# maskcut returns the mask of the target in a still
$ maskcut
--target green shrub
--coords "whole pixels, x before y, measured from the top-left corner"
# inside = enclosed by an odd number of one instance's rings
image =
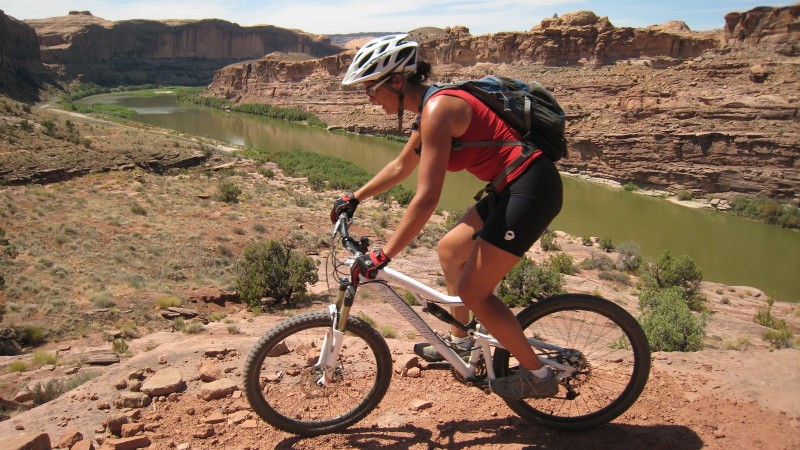
[[[594,243],[591,237],[589,236],[583,236],[581,239],[581,241],[582,245],[587,246],[593,246]]]
[[[28,367],[26,363],[22,361],[16,361],[11,363],[10,363],[7,368],[8,372],[22,372],[26,371]]]
[[[177,331],[183,331],[186,327],[186,323],[185,319],[181,316],[176,318],[172,320],[170,324],[171,328]]]
[[[244,250],[243,259],[238,265],[237,289],[243,301],[252,307],[260,305],[262,298],[271,297],[275,299],[275,306],[282,304],[292,308],[294,294],[305,294],[307,290],[306,284],[318,282],[317,266],[314,260],[293,250],[294,245],[287,245],[273,240],[262,243],[249,244]]]
[[[737,215],[762,221],[766,223],[779,225],[788,228],[800,228],[800,208],[790,205],[783,205],[773,200],[763,197],[756,198],[742,197],[736,197],[730,200],[731,210]]]
[[[312,175],[308,177],[308,184],[309,188],[313,191],[320,192],[324,191],[326,188],[326,184],[325,180],[320,176],[316,175]]]
[[[551,230],[547,229],[540,238],[540,245],[543,251],[560,251],[561,249],[560,245],[556,241],[557,236],[555,232]]]
[[[685,190],[681,190],[676,193],[678,200],[683,201],[693,200],[693,195],[691,191]]]
[[[96,371],[91,372],[81,372],[73,376],[65,381],[56,379],[52,379],[44,383],[39,382],[29,387],[29,389],[33,395],[33,404],[40,405],[53,400],[92,379],[98,376],[100,373]]]
[[[612,260],[607,256],[603,254],[592,252],[591,256],[585,259],[580,263],[579,268],[586,270],[592,270],[596,269],[603,270],[610,270],[614,269],[614,264]]]
[[[237,185],[231,181],[222,181],[218,187],[218,194],[217,196],[218,200],[227,203],[239,203],[239,197],[242,193],[241,189]]]
[[[563,275],[546,261],[540,265],[524,256],[515,267],[511,269],[499,287],[499,296],[504,303],[511,307],[520,306],[526,306],[532,299],[545,297],[564,292],[563,287]]]
[[[410,305],[411,306],[419,306],[420,304],[417,298],[411,292],[405,291],[403,294],[403,298],[406,304]]]
[[[208,320],[212,322],[216,322],[224,319],[227,315],[223,312],[215,311],[208,315]]]
[[[618,257],[618,263],[622,269],[628,272],[635,273],[640,268],[642,263],[641,250],[640,246],[633,242],[628,241],[620,243],[617,247]]]
[[[168,296],[170,297],[164,297],[157,299],[156,303],[159,309],[165,309],[169,307],[179,307],[182,303],[181,299],[176,297]]]
[[[572,275],[575,273],[574,262],[574,258],[570,255],[563,252],[558,253],[549,255],[548,260],[551,267],[561,273],[567,275]]]
[[[772,308],[774,304],[774,299],[770,296],[767,300],[767,310],[759,309],[754,316],[754,322],[772,329],[763,333],[762,337],[769,342],[776,348],[787,348],[793,346],[793,333],[785,320],[775,318],[772,314]]]
[[[110,308],[116,306],[116,304],[113,299],[110,293],[106,292],[102,292],[92,297],[91,301],[93,305],[97,308]]]
[[[33,347],[37,346],[46,341],[48,332],[45,328],[33,325],[16,330],[19,337],[19,343],[24,346]]]
[[[793,346],[793,333],[788,326],[780,329],[772,329],[763,333],[762,337],[773,345],[775,349],[790,348]]]
[[[772,308],[774,304],[774,300],[771,296],[767,300],[767,310],[758,309],[753,319],[755,323],[769,328],[778,329],[784,328],[787,326],[785,321],[780,319],[776,319],[772,314]]]
[[[131,211],[132,213],[137,215],[146,216],[147,212],[144,207],[137,203],[134,203],[131,207]]]
[[[645,266],[641,279],[643,286],[643,290],[657,290],[672,287],[679,288],[685,301],[690,309],[694,311],[703,310],[705,298],[698,292],[702,278],[702,274],[700,270],[689,256],[685,255],[674,257],[666,250],[656,262],[649,263]]]
[[[599,239],[599,245],[602,250],[606,252],[610,252],[614,250],[614,246],[610,237],[604,237]]]
[[[702,342],[705,336],[705,320],[703,316],[696,317],[689,308],[680,293],[679,289],[665,289],[658,296],[659,300],[654,307],[645,309],[639,320],[651,346],[652,351],[697,351],[703,348]]]
[[[31,362],[34,366],[39,367],[46,365],[54,365],[58,362],[58,358],[55,354],[45,351],[36,351],[32,356]]]
[[[609,281],[620,283],[626,285],[630,285],[630,278],[627,274],[614,271],[599,271],[598,277],[600,280]]]
[[[635,191],[639,190],[639,188],[635,183],[631,182],[628,182],[624,184],[623,187],[626,191]]]
[[[53,400],[63,394],[65,391],[61,381],[55,379],[51,379],[44,383],[40,382],[36,383],[28,387],[33,397],[32,402],[36,405],[40,405]]]
[[[724,350],[728,350],[745,351],[749,346],[751,342],[749,338],[740,337],[735,339],[723,341],[721,348]]]
[[[380,325],[379,327],[379,331],[382,336],[386,338],[395,338],[397,337],[397,333],[395,328],[389,325]]]
[[[241,334],[241,332],[239,328],[234,324],[229,324],[227,328],[227,330],[229,334],[236,335]]]
[[[189,334],[196,334],[201,332],[205,329],[204,325],[199,322],[193,321],[189,323],[184,327],[183,332]]]
[[[123,339],[118,338],[113,340],[112,345],[112,350],[116,355],[125,354],[129,351],[129,346],[127,342]]]

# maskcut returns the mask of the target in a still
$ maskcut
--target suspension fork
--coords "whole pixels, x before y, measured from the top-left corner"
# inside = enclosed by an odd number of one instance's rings
[[[327,387],[331,384],[343,342],[350,311],[353,303],[356,291],[354,284],[342,279],[339,283],[336,301],[328,306],[331,319],[331,326],[327,331],[324,339],[322,345],[319,358],[314,368],[321,370],[323,375],[317,382],[318,385]]]

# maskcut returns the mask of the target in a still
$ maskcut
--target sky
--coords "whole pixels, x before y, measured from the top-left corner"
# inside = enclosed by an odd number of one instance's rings
[[[246,26],[265,24],[317,34],[345,34],[361,32],[402,32],[425,26],[443,28],[456,25],[465,25],[475,35],[505,31],[526,31],[540,23],[542,19],[580,10],[590,10],[599,16],[605,16],[617,27],[644,27],[673,20],[684,21],[694,31],[720,29],[724,26],[724,15],[733,11],[746,11],[757,6],[788,6],[793,2],[771,3],[748,0],[448,0],[441,1],[431,0],[374,1],[356,0],[79,0],[0,0],[0,10],[19,20],[36,19],[65,15],[71,10],[89,11],[95,16],[114,21],[134,19],[222,19]]]

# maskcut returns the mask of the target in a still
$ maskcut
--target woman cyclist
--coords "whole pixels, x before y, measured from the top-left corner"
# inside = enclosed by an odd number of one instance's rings
[[[465,142],[500,141],[520,141],[519,133],[472,95],[459,89],[437,91],[422,103],[429,86],[424,84],[432,68],[428,63],[417,59],[419,46],[404,34],[381,37],[371,41],[357,52],[343,79],[343,85],[362,84],[371,103],[382,107],[386,113],[397,114],[400,126],[404,110],[418,115],[410,137],[400,154],[361,188],[336,200],[331,216],[332,220],[345,211],[351,218],[360,201],[385,191],[398,184],[418,168],[417,190],[399,224],[383,247],[357,258],[351,269],[353,281],[357,282],[360,277],[372,278],[411,242],[429,220],[439,201],[446,171],[466,170],[485,181],[492,181],[518,157],[522,150],[521,146],[465,147],[457,152],[452,149],[453,139]],[[562,208],[562,188],[559,174],[551,159],[537,150],[528,159],[508,173],[495,194],[480,199],[438,243],[438,253],[449,295],[459,295],[465,305],[503,346],[516,357],[524,370],[490,382],[491,390],[501,396],[514,399],[554,396],[559,389],[553,373],[536,358],[513,313],[492,291],[530,248]],[[430,345],[417,345],[414,351],[427,360],[442,360]],[[472,342],[454,330],[450,338],[450,345],[468,349]],[[453,315],[463,323],[469,322],[469,312],[463,307]]]

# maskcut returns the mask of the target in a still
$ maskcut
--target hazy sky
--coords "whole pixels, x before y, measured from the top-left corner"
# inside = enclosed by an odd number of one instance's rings
[[[471,0],[407,0],[403,1],[329,0],[225,0],[0,0],[0,9],[8,15],[21,20],[42,18],[65,15],[71,10],[89,10],[93,15],[109,20],[146,19],[194,19],[217,18],[237,23],[243,26],[265,24],[323,34],[334,34],[381,31],[405,31],[424,26],[444,27],[456,25],[466,25],[472,34],[528,30],[545,18],[579,10],[592,10],[599,16],[607,16],[615,26],[643,27],[672,20],[685,21],[693,31],[723,28],[724,15],[732,11],[745,11],[757,6],[787,6],[793,2],[767,3],[748,0]]]

